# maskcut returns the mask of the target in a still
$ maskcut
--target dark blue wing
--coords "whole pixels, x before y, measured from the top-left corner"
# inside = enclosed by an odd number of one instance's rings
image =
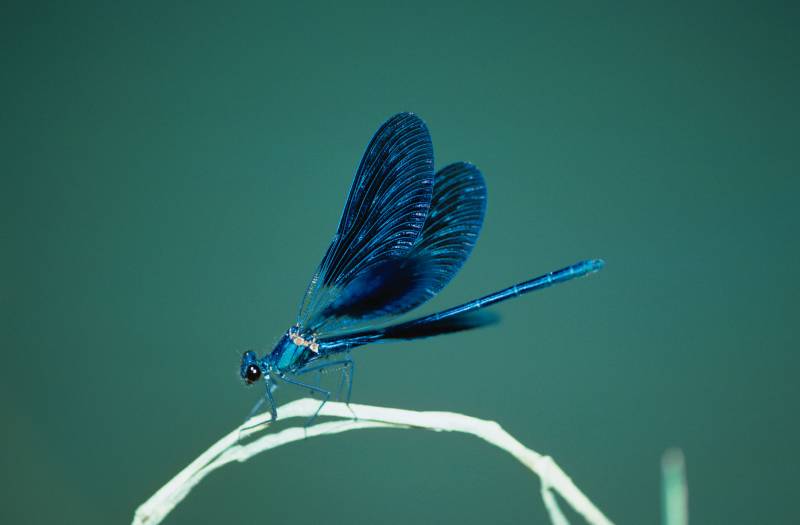
[[[434,296],[451,280],[469,256],[477,240],[485,216],[486,190],[482,175],[476,167],[467,163],[455,163],[437,172],[434,181],[433,194],[429,213],[421,233],[412,248],[403,256],[386,258],[352,280],[322,312],[328,332],[342,328],[355,329],[354,320],[374,320],[385,315],[396,315],[409,311]]]
[[[298,316],[298,323],[305,329],[320,333],[337,329],[361,320],[371,319],[386,313],[383,302],[373,290],[386,287],[387,283],[379,278],[389,276],[388,266],[395,267],[411,250],[418,238],[428,215],[433,187],[433,154],[430,136],[424,121],[412,114],[402,113],[391,117],[375,134],[365,152],[351,188],[337,231],[304,296]],[[364,300],[365,295],[371,295],[372,299]],[[402,295],[402,289],[394,294]]]
[[[426,276],[424,292],[409,302],[410,307],[418,306],[440,291],[455,275],[469,256],[477,240],[484,220],[486,205],[486,185],[479,169],[470,163],[460,162],[446,166],[435,175],[433,195],[429,214],[421,235],[407,256],[418,261],[424,267]]]

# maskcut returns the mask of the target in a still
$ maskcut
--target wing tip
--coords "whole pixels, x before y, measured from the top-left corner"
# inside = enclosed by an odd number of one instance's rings
[[[408,111],[402,111],[393,115],[387,119],[382,127],[390,124],[405,125],[418,125],[426,130],[428,129],[426,122],[416,113]]]

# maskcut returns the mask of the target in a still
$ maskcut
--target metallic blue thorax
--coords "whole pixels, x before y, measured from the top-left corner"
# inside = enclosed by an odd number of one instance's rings
[[[308,347],[295,344],[288,334],[284,334],[275,347],[269,356],[269,360],[278,372],[293,371],[309,362],[316,354]]]

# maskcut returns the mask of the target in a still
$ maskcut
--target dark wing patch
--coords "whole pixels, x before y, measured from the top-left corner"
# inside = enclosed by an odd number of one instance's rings
[[[410,321],[382,329],[382,339],[399,339],[408,340],[464,331],[495,324],[500,321],[500,316],[494,312],[484,311],[473,311],[437,320],[422,322]]]
[[[467,163],[456,163],[443,168],[435,176],[432,200],[428,218],[416,243],[405,257],[381,266],[375,266],[368,280],[354,293],[349,292],[350,285],[342,294],[351,305],[341,310],[368,303],[352,301],[352,297],[374,298],[370,303],[376,317],[389,314],[397,315],[408,311],[420,305],[438,293],[455,275],[469,256],[476,242],[484,219],[486,203],[486,190],[482,175],[476,167]]]
[[[429,272],[420,259],[403,257],[384,261],[369,268],[357,276],[341,291],[339,295],[322,313],[323,317],[338,318],[342,317],[361,318],[372,318],[404,312],[410,309],[409,301],[413,303],[419,295],[425,293],[425,289],[431,286],[433,280]]]

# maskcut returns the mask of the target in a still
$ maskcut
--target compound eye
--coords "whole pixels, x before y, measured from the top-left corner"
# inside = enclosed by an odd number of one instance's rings
[[[244,376],[245,381],[249,384],[251,384],[259,380],[261,376],[261,371],[259,367],[254,364],[249,364],[246,368]]]

